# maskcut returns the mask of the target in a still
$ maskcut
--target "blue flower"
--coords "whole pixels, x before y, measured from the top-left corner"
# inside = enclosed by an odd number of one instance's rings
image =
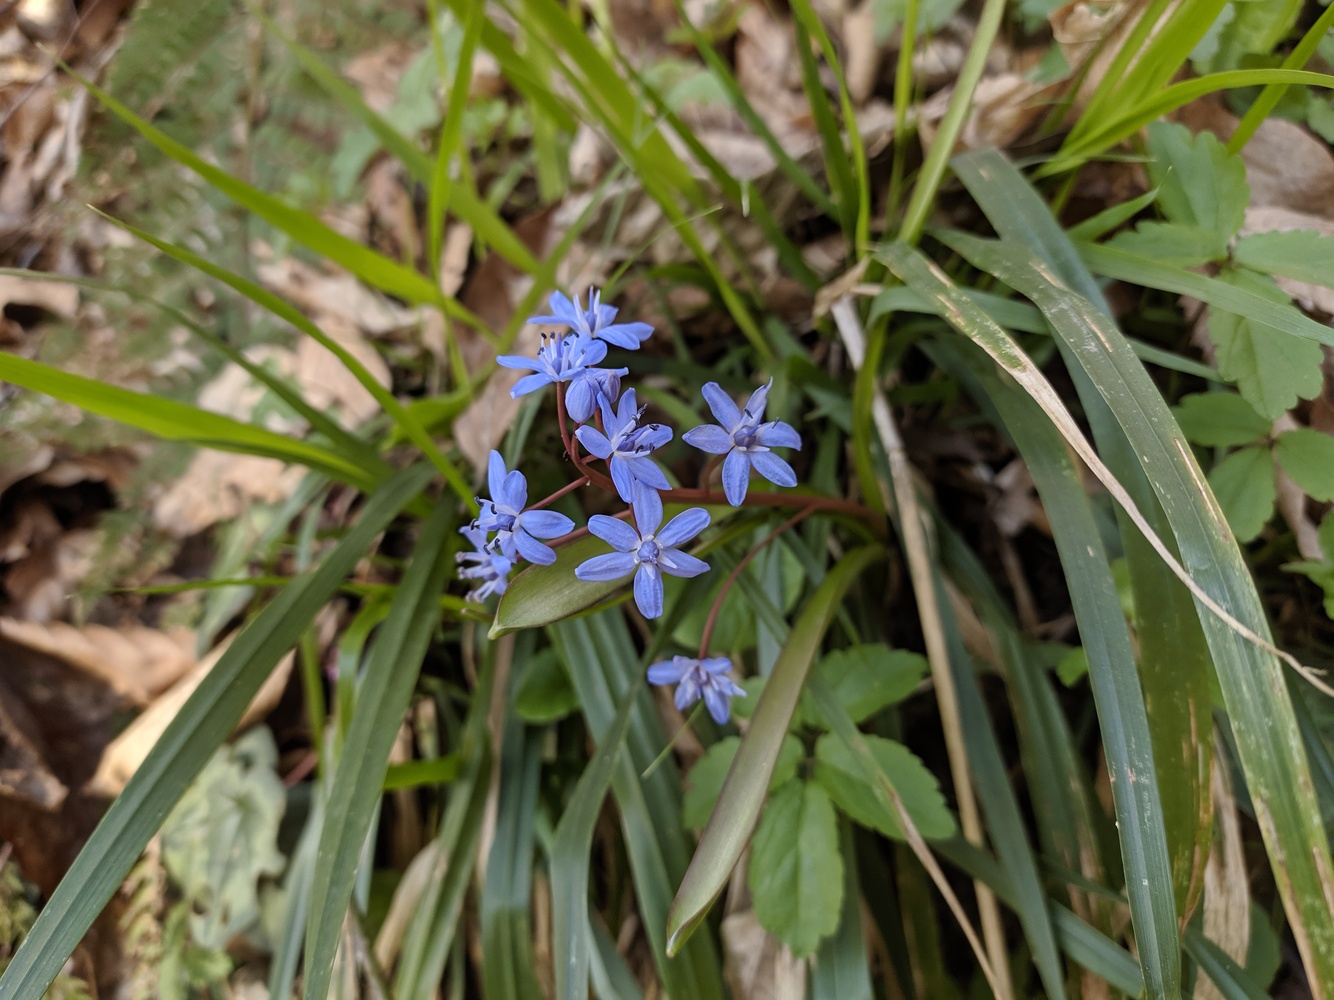
[[[744,696],[745,691],[726,676],[733,666],[730,658],[720,657],[699,659],[675,655],[671,660],[657,662],[647,669],[647,680],[654,685],[678,684],[674,698],[677,708],[683,710],[703,697],[710,714],[718,724],[726,723],[730,716],[730,697]]]
[[[632,502],[636,481],[657,490],[670,489],[670,485],[661,469],[647,456],[671,440],[673,433],[671,429],[659,424],[638,425],[644,408],[637,409],[636,391],[630,388],[622,397],[616,411],[604,400],[601,405],[605,434],[591,425],[582,426],[574,432],[580,443],[594,456],[608,461],[611,477],[622,500]]]
[[[560,292],[554,292],[548,301],[553,314],[533,317],[527,321],[531,324],[562,324],[590,338],[597,338],[628,350],[637,350],[641,343],[651,336],[654,327],[644,322],[614,323],[618,308],[600,304],[600,291],[589,289],[589,309],[581,308],[577,294],[573,302]]]
[[[676,548],[692,539],[711,523],[709,514],[701,508],[691,508],[679,514],[659,531],[663,513],[661,499],[656,491],[639,487],[632,507],[639,530],[622,521],[605,515],[592,515],[588,525],[590,532],[608,543],[617,551],[588,559],[575,569],[577,579],[589,582],[613,581],[634,571],[634,597],[641,613],[647,618],[658,618],[663,612],[663,573],[685,578],[694,577],[709,570],[707,563]]]
[[[498,535],[494,543],[502,554],[512,560],[520,556],[533,563],[548,565],[555,561],[555,551],[537,540],[555,538],[570,532],[574,526],[572,519],[556,512],[544,510],[523,510],[527,497],[527,479],[517,470],[507,472],[504,462],[499,453],[493,450],[490,454],[488,465],[488,484],[492,499],[477,498],[482,511],[472,526],[485,532],[496,531]]]
[[[772,381],[754,391],[743,411],[739,411],[730,397],[714,382],[704,384],[702,392],[718,424],[702,425],[686,432],[682,437],[685,442],[707,453],[727,456],[723,462],[722,477],[725,494],[730,505],[739,506],[743,502],[748,488],[749,473],[752,468],[769,481],[779,486],[790,487],[797,485],[797,476],[788,463],[771,452],[772,447],[801,448],[800,435],[789,425],[779,421],[761,422]]]
[[[460,552],[456,557],[460,578],[481,581],[481,585],[468,594],[468,599],[480,602],[492,594],[504,594],[507,586],[507,578],[514,565],[513,559],[503,553],[495,542],[488,542],[486,532],[477,527],[468,526],[459,530],[474,547],[474,552]]]
[[[528,370],[536,373],[522,378],[511,388],[511,398],[517,398],[552,383],[567,382],[566,409],[578,424],[587,421],[593,414],[600,398],[606,397],[613,401],[619,393],[620,377],[628,374],[628,368],[602,369],[592,367],[605,358],[607,345],[582,334],[568,335],[552,335],[542,334],[542,345],[535,359],[522,356],[499,356],[496,361],[506,368]]]

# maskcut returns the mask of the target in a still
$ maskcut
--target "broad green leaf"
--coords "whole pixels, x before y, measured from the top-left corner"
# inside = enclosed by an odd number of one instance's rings
[[[1237,243],[1233,256],[1238,264],[1266,274],[1282,276],[1334,289],[1334,237],[1327,237],[1313,231],[1295,230],[1262,232],[1242,237]]]
[[[431,473],[427,466],[415,466],[391,478],[369,501],[356,523],[317,569],[286,586],[244,630],[239,634],[171,722],[96,829],[48,901],[0,981],[0,998],[40,997],[112,895],[176,801],[215,750],[225,740],[280,657],[289,650],[395,515],[424,487]]]
[[[545,724],[564,718],[578,707],[578,697],[563,663],[553,650],[547,648],[531,657],[522,667],[516,684],[514,707],[520,718],[532,724]]]
[[[843,862],[844,881],[842,896],[842,909],[835,934],[822,942],[810,966],[809,1000],[872,1000],[875,995],[871,980],[872,961],[868,953],[867,932],[863,922],[863,893],[869,896],[874,891],[863,884],[858,867],[852,823],[843,818],[839,824],[840,846]]]
[[[807,674],[844,594],[864,569],[881,557],[880,549],[870,545],[843,556],[811,596],[792,629],[751,718],[751,725],[737,752],[716,805],[668,914],[668,952],[674,955],[683,947],[727,882],[753,831]]]
[[[707,823],[741,741],[738,736],[729,736],[712,745],[688,772],[686,790],[683,797],[682,814],[684,823],[693,829],[702,829]],[[804,755],[802,745],[795,737],[788,735],[781,744],[778,760],[768,786],[771,792],[795,776],[798,764]]]
[[[952,836],[957,830],[954,818],[946,804],[935,777],[909,749],[897,741],[865,734],[864,739],[873,757],[902,799],[905,809],[923,836],[929,840]],[[858,823],[897,839],[905,839],[898,817],[868,790],[854,752],[836,733],[826,733],[816,744],[815,780],[828,791],[836,805]]]
[[[1334,562],[1334,510],[1325,512],[1318,529],[1318,536],[1323,553],[1327,561]]]
[[[336,479],[366,489],[373,485],[370,471],[326,448],[182,403],[146,393],[139,393],[73,374],[5,352],[0,352],[0,379],[49,395],[95,414],[123,423],[167,440],[177,440],[224,451],[271,457],[328,473]]]
[[[439,504],[422,532],[411,561],[372,648],[345,741],[347,752],[343,753],[332,776],[325,823],[318,846],[307,926],[304,968],[304,996],[310,1000],[322,1000],[328,992],[333,965],[364,844],[379,802],[392,746],[412,696],[428,643],[439,622],[439,601],[449,569],[445,544],[457,517],[451,504]]]
[[[1172,411],[1186,438],[1194,444],[1210,447],[1229,447],[1243,445],[1267,437],[1270,432],[1270,422],[1258,413],[1245,398],[1229,392],[1211,392],[1186,395]]]
[[[1281,433],[1275,442],[1274,453],[1285,473],[1311,498],[1321,502],[1334,501],[1334,437],[1309,428],[1301,428]]]
[[[1067,687],[1071,687],[1088,675],[1088,659],[1083,647],[1074,647],[1065,654],[1057,663],[1055,671],[1061,682]]]
[[[756,916],[763,927],[789,946],[795,956],[804,957],[814,952],[822,939],[834,933],[838,926],[843,894],[843,870],[836,815],[827,793],[812,781],[790,781],[772,794],[754,835],[748,877]]]
[[[854,722],[861,723],[889,705],[900,702],[913,693],[929,671],[927,660],[922,654],[901,650],[891,650],[882,643],[857,646],[831,653],[822,658],[816,668]]]
[[[1264,416],[1275,419],[1302,399],[1314,398],[1323,384],[1320,367],[1323,355],[1319,345],[1297,338],[1271,324],[1214,308],[1210,310],[1207,324],[1210,337],[1217,349],[1219,373],[1236,384],[1244,397]],[[1276,313],[1293,309],[1287,296],[1275,286],[1270,278],[1245,270],[1223,271],[1218,280],[1269,299]]]
[[[1066,233],[1070,239],[1093,241],[1122,225],[1156,201],[1159,192],[1157,188],[1153,188],[1136,198],[1114,204],[1091,217],[1069,228]]]
[[[1158,203],[1168,220],[1189,226],[1197,226],[1213,235],[1215,243],[1225,245],[1242,226],[1250,192],[1245,167],[1240,157],[1229,153],[1226,148],[1211,132],[1193,134],[1183,125],[1155,121],[1148,129],[1148,149],[1153,158],[1148,165],[1151,182],[1160,189]]]
[[[1227,238],[1208,228],[1190,223],[1144,221],[1133,230],[1119,233],[1106,243],[1112,248],[1180,266],[1197,266],[1227,258]]]
[[[530,565],[519,573],[509,584],[499,603],[489,637],[494,639],[512,632],[556,623],[588,611],[602,604],[624,589],[629,579],[599,583],[580,582],[574,575],[575,568],[585,560],[608,551],[608,544],[593,536],[587,536],[556,547],[556,561],[548,566]]]

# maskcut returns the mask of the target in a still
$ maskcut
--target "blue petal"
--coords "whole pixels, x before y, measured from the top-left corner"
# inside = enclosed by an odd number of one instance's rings
[[[586,367],[593,366],[604,360],[607,352],[606,344],[596,340],[584,342],[583,348],[579,355],[579,365]]]
[[[495,359],[499,365],[513,369],[524,369],[534,371],[543,371],[543,366],[539,360],[523,356],[500,356]]]
[[[519,517],[518,521],[522,529],[537,538],[551,539],[566,534],[573,530],[574,524],[573,520],[558,512],[546,510],[532,510],[523,512]]]
[[[525,531],[520,530],[513,533],[513,537],[518,554],[532,563],[543,565],[549,565],[555,562],[556,556],[552,549],[538,541]]]
[[[565,403],[569,416],[577,423],[582,424],[588,421],[595,411],[601,388],[596,380],[585,373],[571,381],[565,396]]]
[[[692,539],[707,527],[711,520],[709,513],[701,508],[691,508],[677,515],[655,535],[655,539],[664,546],[678,546]]]
[[[724,675],[731,671],[733,667],[732,661],[727,657],[710,657],[700,661],[701,667],[712,675]]]
[[[722,479],[726,498],[731,506],[740,506],[744,501],[748,487],[750,467],[750,457],[745,453],[733,450],[729,452],[723,464]]]
[[[758,473],[771,482],[784,487],[791,487],[796,486],[798,481],[795,473],[788,463],[771,452],[761,452],[757,451],[749,454],[751,462]]]
[[[693,671],[684,676],[678,687],[674,699],[676,707],[683,711],[700,698],[700,690],[698,680]]]
[[[527,489],[526,477],[517,469],[508,473],[505,477],[499,494],[492,493],[498,507],[502,505],[509,508],[510,513],[518,513],[526,505]]]
[[[642,563],[636,572],[634,582],[634,595],[637,606],[645,618],[653,619],[662,616],[664,590],[661,576],[655,567]]]
[[[488,457],[488,486],[490,498],[494,501],[501,501],[507,470],[503,458],[497,450],[491,450]]]
[[[578,579],[587,582],[609,582],[622,578],[636,568],[634,558],[630,553],[615,552],[588,559],[575,569],[575,574]]]
[[[776,447],[801,448],[801,438],[797,431],[788,424],[777,421],[762,424],[757,430],[756,441],[759,445],[771,448]]]
[[[619,454],[613,454],[610,460],[609,465],[612,480],[620,498],[628,503],[633,501],[635,484],[636,480],[628,460]]]
[[[614,414],[611,414],[611,420],[607,423],[606,432],[609,437],[614,437],[621,433],[628,424],[635,420],[637,414],[638,406],[635,389],[627,389],[621,397]]]
[[[554,324],[561,324],[577,328],[582,314],[568,298],[557,290],[549,297],[549,307],[552,311],[552,315],[546,315],[530,317],[527,321],[531,325]]]
[[[745,413],[749,415],[752,421],[758,423],[763,414],[767,404],[767,398],[773,381],[771,378],[769,383],[755,390],[749,399],[745,408]]]
[[[575,434],[581,444],[592,454],[601,459],[605,459],[612,455],[612,445],[608,438],[601,432],[591,425],[585,425],[576,429]]]
[[[649,683],[656,685],[678,684],[693,665],[695,661],[687,657],[677,656],[667,661],[661,661],[650,666],[647,671],[647,679]]]
[[[706,562],[675,548],[666,547],[660,551],[657,562],[658,566],[665,572],[671,575],[683,578],[690,578],[698,576],[708,571],[710,567]]]
[[[730,719],[730,699],[713,684],[705,684],[703,688],[703,697],[709,713],[718,724],[725,724]]]
[[[708,382],[702,388],[702,393],[714,416],[724,430],[730,433],[741,422],[741,413],[729,395],[715,382]]]
[[[541,389],[554,381],[549,375],[543,372],[521,378],[510,390],[511,397],[516,398]]]
[[[641,449],[656,450],[662,447],[672,439],[673,435],[672,429],[666,425],[654,423],[644,426],[635,437],[635,445]]]
[[[589,532],[603,540],[620,552],[631,553],[641,544],[641,536],[634,528],[622,520],[605,515],[598,514],[590,517],[588,524]]]
[[[624,349],[631,350],[637,350],[640,346],[652,333],[653,328],[648,323],[630,323],[610,325],[597,330],[595,335],[599,338]]]
[[[682,438],[685,443],[708,454],[721,455],[730,451],[734,445],[732,437],[720,426],[713,424],[705,424],[694,428],[684,433]]]
[[[663,512],[661,499],[657,491],[644,485],[637,485],[632,505],[637,526],[641,536],[654,535],[662,522]]]
[[[625,463],[634,479],[657,490],[670,490],[670,484],[661,469],[650,459],[646,457],[620,459]]]

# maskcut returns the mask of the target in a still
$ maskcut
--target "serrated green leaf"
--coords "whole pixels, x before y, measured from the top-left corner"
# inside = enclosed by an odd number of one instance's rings
[[[1275,444],[1274,454],[1286,474],[1311,498],[1323,502],[1334,500],[1334,437],[1309,428],[1300,428],[1280,434]]]
[[[692,768],[687,777],[688,784],[683,799],[682,813],[685,824],[693,829],[702,829],[707,823],[740,742],[740,737],[730,735],[711,746]],[[779,751],[778,760],[768,786],[771,792],[795,776],[798,763],[804,755],[801,743],[790,734],[784,738]]]
[[[828,795],[816,782],[803,781],[786,783],[771,796],[754,836],[749,871],[749,882],[756,916],[762,926],[789,946],[796,957],[804,957],[815,951],[821,941],[837,929],[843,893],[843,864],[840,851],[836,816]]]
[[[565,717],[578,707],[578,697],[563,663],[553,649],[547,648],[533,656],[523,668],[517,680],[514,699],[515,711],[524,721],[534,724],[550,723]]]
[[[1148,129],[1148,147],[1153,159],[1148,166],[1151,182],[1160,188],[1158,202],[1169,221],[1203,228],[1225,243],[1241,228],[1250,193],[1244,165],[1240,157],[1229,154],[1221,142],[1208,131],[1193,135],[1185,126],[1156,121]]]
[[[866,734],[865,740],[870,751],[899,794],[909,815],[925,839],[937,839],[952,836],[956,829],[955,821],[946,804],[935,777],[911,751],[900,742]],[[828,792],[840,809],[860,824],[897,839],[905,839],[897,817],[866,790],[861,768],[849,747],[833,733],[820,737],[816,747],[815,778]]]
[[[1225,392],[1214,392],[1186,395],[1172,411],[1187,439],[1193,443],[1208,447],[1231,447],[1247,444],[1267,436],[1270,431],[1270,422],[1255,411],[1254,407],[1242,396]]]
[[[883,643],[856,646],[831,653],[822,658],[815,669],[830,687],[839,703],[856,723],[861,723],[886,707],[910,696],[929,671],[929,664],[921,654],[900,650],[891,650]],[[822,725],[822,717],[805,693],[798,711],[799,724]]]
[[[1200,225],[1186,223],[1145,221],[1140,223],[1134,230],[1118,233],[1106,244],[1111,247],[1180,266],[1195,266],[1226,259],[1228,238],[1214,230]]]
[[[1314,398],[1322,387],[1321,365],[1323,354],[1319,345],[1293,336],[1269,324],[1212,308],[1208,318],[1208,332],[1217,349],[1217,360],[1220,373],[1238,386],[1242,394],[1261,414],[1273,420],[1297,403],[1298,398]],[[1220,274],[1218,280],[1272,300],[1276,312],[1293,309],[1287,296],[1267,277],[1248,270],[1230,270]]]
[[[1315,231],[1296,230],[1262,232],[1242,237],[1237,243],[1233,256],[1237,263],[1266,274],[1277,275],[1315,284],[1334,288],[1334,237],[1326,237]]]
[[[1059,679],[1066,687],[1070,687],[1088,675],[1089,668],[1087,655],[1083,647],[1075,647],[1067,652],[1057,663],[1055,670]]]
[[[1276,496],[1271,452],[1261,447],[1249,447],[1234,452],[1218,464],[1207,477],[1238,541],[1245,543],[1256,538],[1273,515]]]
[[[1317,531],[1321,547],[1326,560],[1334,563],[1334,510],[1326,512]]]

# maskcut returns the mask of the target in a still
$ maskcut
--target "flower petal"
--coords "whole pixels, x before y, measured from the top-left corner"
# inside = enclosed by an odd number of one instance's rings
[[[714,416],[724,431],[730,434],[741,421],[741,413],[729,395],[715,382],[708,382],[702,388],[702,393]]]
[[[661,498],[657,490],[636,483],[635,494],[632,504],[635,519],[641,538],[655,534],[662,522],[663,512]]]
[[[734,445],[732,437],[720,426],[713,424],[704,424],[687,431],[683,434],[682,439],[685,443],[708,454],[720,455],[726,453],[732,449]]]
[[[709,513],[701,508],[691,508],[677,515],[654,536],[661,545],[671,547],[678,546],[692,539],[707,527],[711,520]]]
[[[752,422],[758,423],[763,414],[767,404],[767,397],[774,381],[770,378],[769,383],[755,390],[750,397],[744,410]]]
[[[653,423],[644,426],[635,437],[635,444],[639,449],[653,451],[662,447],[672,439],[673,433],[671,428],[663,424]]]
[[[653,327],[646,323],[636,322],[603,326],[597,330],[595,335],[599,338],[624,349],[631,350],[637,350],[643,342],[649,338],[653,331]]]
[[[710,657],[700,661],[701,667],[710,674],[720,676],[729,673],[733,667],[732,661],[727,657]]]
[[[605,459],[612,455],[613,450],[610,440],[600,431],[590,425],[585,425],[575,429],[575,435],[584,448],[598,458]]]
[[[770,448],[777,447],[784,447],[800,449],[802,445],[800,436],[794,428],[784,422],[774,421],[760,425],[757,429],[756,441],[759,445]]]
[[[707,563],[676,548],[666,547],[660,551],[657,561],[658,566],[665,572],[671,575],[683,578],[690,578],[698,576],[708,571],[710,567]]]
[[[771,452],[761,452],[757,451],[749,454],[750,460],[757,472],[771,482],[784,487],[792,487],[797,485],[797,476],[789,464]]]
[[[634,582],[634,597],[639,610],[646,618],[653,619],[662,616],[664,590],[661,576],[655,567],[642,563],[636,572]]]
[[[552,383],[553,379],[543,371],[520,379],[510,390],[511,397],[516,398],[541,389]]]
[[[522,530],[513,532],[513,538],[518,554],[530,562],[540,565],[550,565],[555,562],[556,556],[553,550],[549,547],[536,540],[533,536]]]
[[[493,499],[499,504],[509,508],[509,512],[517,514],[526,505],[527,489],[526,477],[516,469],[505,475],[500,494],[493,494]]]
[[[543,366],[539,360],[523,356],[512,356],[508,355],[496,357],[497,364],[512,369],[524,369],[534,371],[543,371]]]
[[[725,724],[730,719],[730,701],[727,695],[712,684],[704,684],[703,689],[703,697],[709,713],[718,724]]]
[[[678,684],[695,662],[688,657],[676,656],[670,660],[661,661],[650,666],[647,671],[647,679],[649,683],[656,685]]]
[[[631,526],[622,520],[605,515],[597,514],[589,518],[588,527],[591,533],[606,542],[618,551],[631,553],[641,545],[641,535]]]
[[[586,373],[571,381],[566,392],[565,403],[568,414],[577,423],[582,424],[588,421],[595,411],[598,398],[601,391],[598,381]]]
[[[587,582],[610,582],[624,577],[636,567],[632,554],[621,552],[615,552],[591,558],[580,564],[574,572],[578,579]]]
[[[499,501],[503,492],[504,483],[507,475],[507,470],[503,458],[497,450],[491,450],[488,457],[488,483],[489,497],[494,501]]]
[[[645,457],[623,458],[622,460],[630,471],[634,479],[657,490],[670,490],[670,484],[661,469],[652,459]]]
[[[733,450],[727,454],[723,464],[722,479],[726,498],[731,506],[740,506],[744,501],[748,487],[751,455]]]
[[[628,503],[634,501],[636,480],[628,460],[619,454],[613,454],[609,462],[609,467],[613,483],[620,498]]]
[[[547,510],[530,510],[519,514],[518,523],[522,529],[537,538],[547,539],[556,538],[573,530],[574,524],[572,519],[558,512]]]
[[[674,703],[678,709],[684,710],[700,698],[700,690],[697,676],[693,670],[683,677],[675,693]]]
[[[549,307],[552,311],[551,315],[530,317],[527,321],[530,325],[559,324],[575,327],[583,311],[576,309],[574,304],[562,292],[554,291],[549,299]]]

